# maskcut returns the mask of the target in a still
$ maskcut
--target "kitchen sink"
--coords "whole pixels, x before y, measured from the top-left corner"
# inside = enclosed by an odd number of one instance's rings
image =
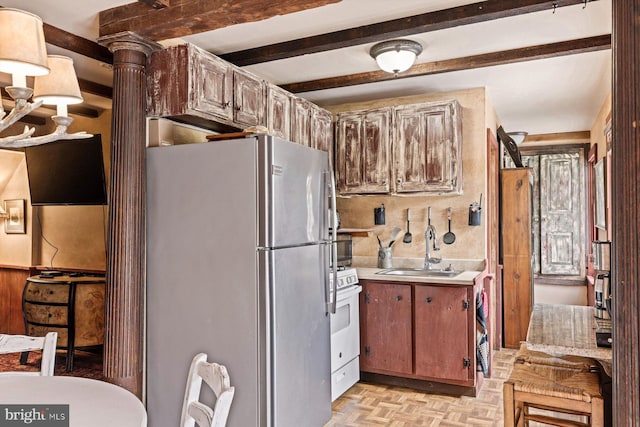
[[[429,270],[413,268],[394,268],[392,269],[388,269],[377,272],[376,274],[384,275],[405,276],[430,277],[453,277],[461,274],[461,271],[447,270]]]

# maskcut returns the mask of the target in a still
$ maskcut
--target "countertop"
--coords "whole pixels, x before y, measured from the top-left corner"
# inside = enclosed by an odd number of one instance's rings
[[[432,276],[428,277],[412,276],[382,275],[375,274],[386,269],[377,268],[377,257],[353,257],[353,266],[357,268],[358,278],[368,280],[390,281],[420,283],[455,284],[473,285],[476,278],[485,271],[485,261],[472,259],[445,259],[438,265],[442,268],[446,268],[450,266],[454,271],[461,271],[461,274],[451,277],[444,277]],[[393,258],[393,268],[423,268],[424,258]]]
[[[358,278],[368,280],[391,281],[401,282],[424,283],[449,284],[458,284],[471,285],[475,284],[474,279],[482,273],[482,271],[462,271],[458,276],[449,277],[429,276],[431,277],[411,276],[383,275],[377,273],[384,270],[379,268],[358,267],[357,270]]]
[[[583,306],[548,304],[535,304],[533,310],[526,340],[527,348],[552,354],[561,354],[583,356],[605,361],[612,361],[612,348],[597,347],[595,335],[596,323],[593,306]]]

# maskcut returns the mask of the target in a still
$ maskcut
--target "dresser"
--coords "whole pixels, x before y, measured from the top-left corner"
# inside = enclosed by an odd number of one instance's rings
[[[102,345],[104,341],[104,319],[105,277],[88,276],[76,274],[68,274],[51,277],[44,275],[34,276],[27,278],[23,293],[22,301],[25,324],[26,335],[43,336],[50,331],[58,332],[57,348],[67,349],[66,366],[67,373],[73,369],[73,358],[75,349],[96,347]]]

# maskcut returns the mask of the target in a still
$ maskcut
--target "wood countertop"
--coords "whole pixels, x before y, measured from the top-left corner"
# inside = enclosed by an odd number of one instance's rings
[[[607,362],[612,361],[612,352],[611,348],[597,346],[595,333],[597,325],[593,307],[589,306],[562,305],[556,304],[535,304],[533,310],[526,340],[527,348],[552,354],[573,355],[593,358]]]

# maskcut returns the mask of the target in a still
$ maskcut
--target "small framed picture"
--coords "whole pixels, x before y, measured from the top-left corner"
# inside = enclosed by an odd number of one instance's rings
[[[4,223],[5,225],[5,233],[10,234],[26,234],[25,209],[25,199],[17,199],[15,200],[4,200],[4,210],[8,213]]]

